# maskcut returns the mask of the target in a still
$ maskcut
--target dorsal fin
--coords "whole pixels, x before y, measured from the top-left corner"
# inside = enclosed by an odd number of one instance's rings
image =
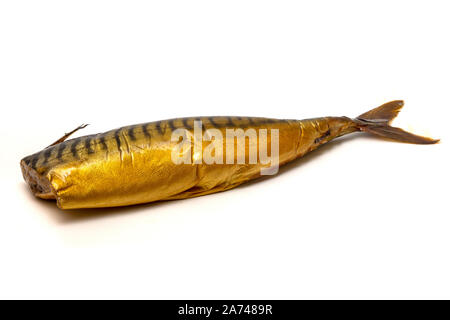
[[[66,134],[51,144],[47,147],[46,148],[50,147],[65,141],[68,137],[77,131],[86,127],[89,124],[82,124],[73,130],[68,133],[64,133]]]

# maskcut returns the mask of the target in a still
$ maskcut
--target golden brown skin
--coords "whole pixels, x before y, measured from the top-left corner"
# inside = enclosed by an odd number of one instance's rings
[[[187,198],[227,190],[259,176],[262,164],[216,164],[174,164],[171,157],[172,149],[177,142],[171,142],[171,135],[174,129],[185,128],[193,133],[193,119],[202,121],[204,129],[214,128],[221,130],[225,138],[225,129],[241,128],[266,129],[279,129],[279,159],[280,165],[299,157],[338,136],[356,130],[354,123],[349,118],[320,118],[300,121],[257,118],[215,117],[175,119],[126,127],[95,135],[86,136],[62,142],[23,159],[21,165],[24,176],[37,197],[48,199],[56,198],[58,207],[64,209],[123,206],[160,200]],[[204,149],[210,142],[205,140],[203,144]],[[270,146],[270,133],[266,144]],[[248,155],[248,143],[245,154]]]
[[[225,130],[236,128],[249,129],[279,129],[279,164],[282,165],[299,157],[339,136],[356,131],[380,131],[380,121],[373,125],[370,118],[377,115],[364,118],[352,120],[346,117],[327,117],[303,120],[282,120],[262,118],[220,117],[185,118],[168,120],[125,127],[103,133],[73,139],[58,143],[21,160],[23,176],[36,196],[45,199],[56,199],[58,207],[65,209],[124,206],[161,200],[188,198],[226,190],[260,176],[262,164],[235,164],[198,164],[175,164],[171,157],[176,142],[171,141],[172,132],[179,128],[186,128],[192,135],[194,120],[202,120],[204,130],[212,128],[219,129],[225,138]],[[211,142],[203,140],[203,150]],[[270,146],[270,134],[265,144]],[[246,144],[246,155],[248,155],[248,144]]]

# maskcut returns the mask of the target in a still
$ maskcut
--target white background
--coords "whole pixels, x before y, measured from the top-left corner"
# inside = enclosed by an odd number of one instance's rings
[[[0,5],[1,208],[0,217],[0,298],[267,298],[450,298],[450,217],[448,190],[450,79],[449,4],[444,1],[87,1],[2,1]],[[258,116],[299,119],[318,116],[339,115],[355,116],[391,99],[405,99],[406,104],[395,125],[443,140],[438,145],[424,146],[394,143],[358,134],[337,140],[287,167],[278,176],[222,193],[199,198],[124,208],[63,212],[53,203],[33,198],[22,178],[18,162],[23,157],[41,149],[81,123],[91,123],[81,134],[90,134],[130,124],[183,116],[214,115]]]

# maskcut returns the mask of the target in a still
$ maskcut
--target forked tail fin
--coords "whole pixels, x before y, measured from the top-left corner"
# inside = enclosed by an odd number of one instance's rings
[[[390,126],[391,121],[395,118],[403,106],[405,104],[400,100],[396,100],[384,104],[361,115],[356,118],[355,121],[359,126],[360,130],[363,131],[386,138],[398,141],[416,144],[433,144],[439,142],[438,140],[413,134],[405,131],[399,128]]]

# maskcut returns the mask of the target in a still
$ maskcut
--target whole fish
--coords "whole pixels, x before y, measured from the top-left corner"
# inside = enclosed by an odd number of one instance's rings
[[[21,160],[20,164],[24,178],[35,196],[44,199],[55,199],[59,208],[66,209],[124,206],[162,200],[180,199],[194,197],[227,190],[260,176],[265,169],[276,174],[277,168],[273,169],[273,162],[282,165],[299,157],[338,137],[354,132],[365,132],[397,141],[419,144],[432,144],[440,141],[410,133],[389,125],[403,106],[403,101],[391,101],[353,119],[346,117],[326,117],[302,120],[285,120],[251,117],[213,117],[179,118],[128,126],[102,133],[66,140],[70,134],[83,127],[78,128],[67,134],[48,147]],[[228,134],[239,131],[241,135],[231,136],[233,142],[243,137],[236,145],[229,145],[226,139],[217,139],[221,135],[228,138]],[[207,149],[215,162],[205,156]],[[270,152],[273,158],[267,158]],[[256,157],[251,152],[256,152]]]

